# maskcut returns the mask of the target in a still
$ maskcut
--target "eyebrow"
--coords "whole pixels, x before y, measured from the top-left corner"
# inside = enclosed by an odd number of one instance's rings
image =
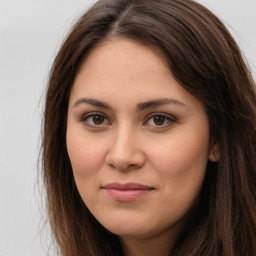
[[[74,108],[81,104],[82,103],[84,103],[98,107],[107,109],[112,110],[113,110],[111,106],[106,103],[95,99],[89,98],[82,98],[78,100],[74,103],[73,108]]]
[[[182,106],[186,106],[185,104],[175,99],[171,98],[160,98],[162,99],[158,99],[147,101],[148,102],[139,103],[136,108],[139,111],[143,111],[143,110],[148,108],[160,106],[168,104],[172,104]]]
[[[156,107],[168,104],[172,104],[182,106],[186,106],[185,104],[175,99],[171,98],[163,98],[159,99],[156,99],[140,103],[137,104],[136,109],[138,111],[142,111],[148,108]],[[102,101],[90,98],[81,98],[75,102],[73,106],[73,108],[74,108],[83,103],[106,109],[111,110],[113,110],[113,108],[108,104]]]

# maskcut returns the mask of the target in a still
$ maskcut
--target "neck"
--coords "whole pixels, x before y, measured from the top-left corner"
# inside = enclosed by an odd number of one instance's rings
[[[125,256],[153,256],[157,255],[166,256],[170,255],[170,253],[178,236],[178,234],[174,233],[166,232],[156,237],[146,238],[123,237],[121,238],[121,242]]]

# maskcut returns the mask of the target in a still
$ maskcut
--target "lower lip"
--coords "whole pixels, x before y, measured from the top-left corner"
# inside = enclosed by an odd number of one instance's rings
[[[121,201],[132,201],[136,200],[152,191],[152,189],[129,189],[125,190],[115,189],[108,188],[106,190],[108,194],[109,195],[116,200]]]

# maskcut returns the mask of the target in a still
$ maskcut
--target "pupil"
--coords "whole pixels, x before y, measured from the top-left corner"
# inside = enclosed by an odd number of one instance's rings
[[[155,118],[154,116],[154,123],[157,125],[162,125],[165,121],[165,117],[160,116],[156,116]]]
[[[94,124],[95,124],[99,125],[103,123],[104,119],[104,117],[97,115],[96,114],[93,118],[93,120]]]

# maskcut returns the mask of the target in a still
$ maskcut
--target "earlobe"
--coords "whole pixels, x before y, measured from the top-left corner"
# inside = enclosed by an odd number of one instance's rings
[[[217,162],[218,161],[220,157],[220,153],[219,144],[216,140],[212,145],[209,152],[209,161],[213,162]]]

